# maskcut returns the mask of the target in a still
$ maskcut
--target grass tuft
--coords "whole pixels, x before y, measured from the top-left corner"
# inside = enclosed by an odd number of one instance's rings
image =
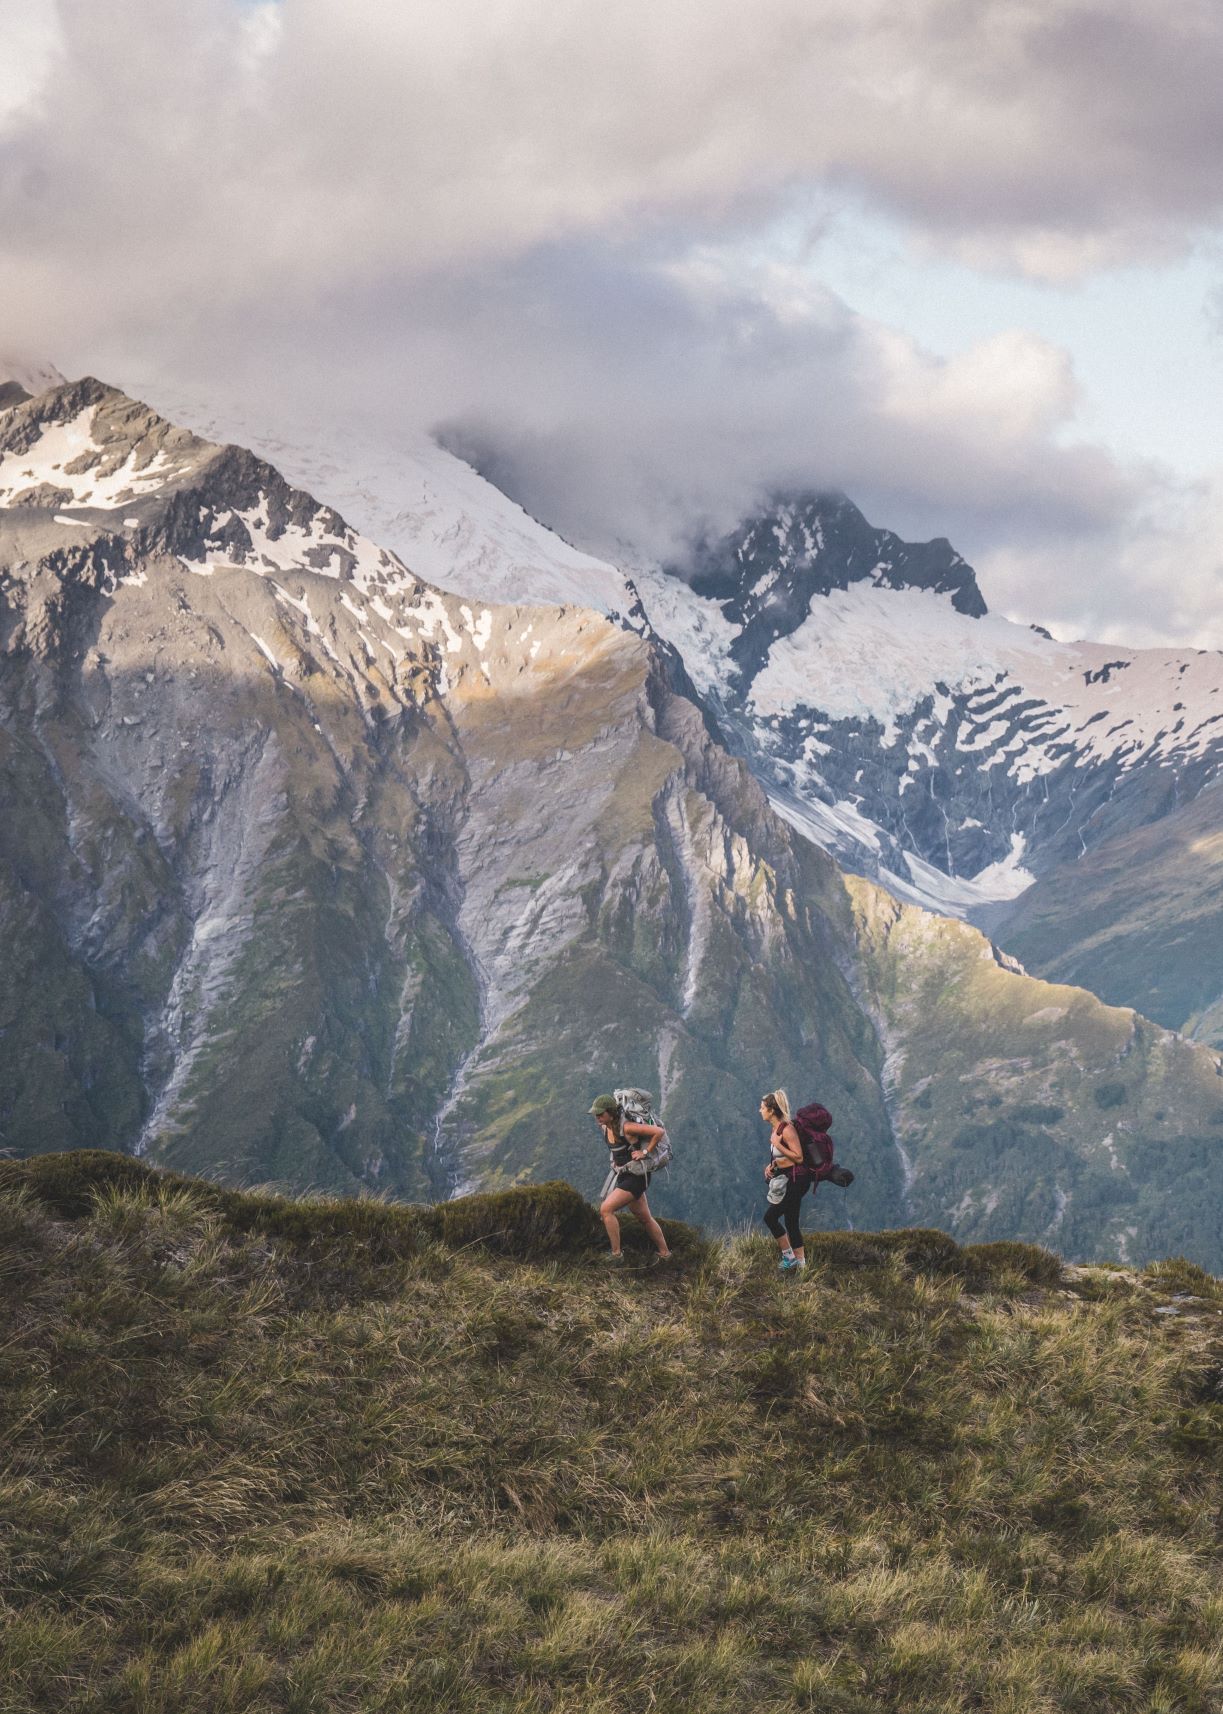
[[[1032,1243],[1004,1240],[968,1246],[961,1251],[963,1273],[967,1281],[977,1287],[986,1287],[1016,1275],[1025,1285],[1049,1288],[1059,1286],[1063,1271],[1061,1259],[1051,1251]]]

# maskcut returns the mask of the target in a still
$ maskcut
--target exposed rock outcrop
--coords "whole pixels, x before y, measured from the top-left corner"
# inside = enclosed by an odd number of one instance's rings
[[[440,593],[250,453],[204,441],[89,380],[10,405],[0,425],[0,749],[8,811],[0,822],[0,1145],[22,1153],[92,1143],[220,1177],[423,1198],[561,1173],[594,1190],[605,1163],[585,1108],[596,1089],[629,1080],[660,1092],[677,1145],[668,1209],[715,1222],[750,1216],[759,1193],[758,1095],[780,1084],[827,1101],[858,1177],[852,1207],[857,1221],[885,1226],[915,1207],[975,1235],[1043,1236],[1062,1205],[1039,1195],[986,1208],[997,1171],[992,1142],[957,1144],[954,1172],[943,1164],[956,1097],[1041,1111],[1051,1182],[1079,1214],[1103,1144],[1081,1116],[1126,1062],[1127,1122],[1146,1123],[1171,1085],[1161,1159],[1205,1136],[1218,1103],[1215,1055],[1004,968],[977,932],[916,911],[891,927],[829,857],[778,816],[745,763],[721,748],[670,652],[606,616],[579,607],[503,606]],[[1137,1197],[1137,1212],[1066,1227],[1082,1250],[1169,1248],[1156,1208]],[[1044,1029],[1044,1056],[1003,1046],[1024,1020],[1060,1006],[1075,1024]],[[1208,1261],[1215,1254],[1188,1219],[1184,1249]],[[816,1222],[843,1222],[851,1205],[822,1198]],[[1204,1186],[1223,1158],[1201,1145]],[[1134,1170],[1122,1137],[1118,1172]]]

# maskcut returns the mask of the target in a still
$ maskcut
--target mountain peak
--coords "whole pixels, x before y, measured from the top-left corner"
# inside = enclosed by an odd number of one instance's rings
[[[895,589],[914,588],[950,596],[952,607],[967,616],[980,617],[988,611],[971,568],[943,536],[923,543],[907,543],[891,531],[872,526],[856,506],[840,493],[806,491],[774,493],[765,509],[720,538],[698,540],[687,565],[669,568],[690,582],[697,593],[723,602],[727,617],[746,625],[767,606],[784,624],[785,610],[792,606],[805,618],[811,597],[862,582]]]
[[[351,529],[338,513],[286,482],[277,469],[242,446],[215,444],[169,422],[149,406],[88,375],[32,397],[21,392],[0,417],[0,503],[21,535],[28,559],[53,550],[67,530],[78,543],[87,529],[108,542],[107,555],[163,552],[203,577],[218,569],[249,565],[261,574],[306,569],[391,594],[416,591],[420,582],[394,556]]]
[[[985,617],[987,610],[972,569],[944,538],[912,545],[890,531],[873,527],[845,495],[814,491],[773,494],[764,509],[721,537],[698,539],[685,562],[664,568],[701,598],[717,606],[729,640],[727,652],[742,686],[750,683],[766,664],[774,645],[798,632],[811,616],[817,599],[855,588],[873,587],[901,591],[917,590],[949,598],[949,607],[971,619]]]

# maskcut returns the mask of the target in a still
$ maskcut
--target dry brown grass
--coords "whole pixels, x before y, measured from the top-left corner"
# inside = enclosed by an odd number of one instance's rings
[[[688,1243],[675,1273],[604,1277],[579,1199],[530,1190],[431,1212],[243,1197],[118,1166],[65,1158],[0,1172],[0,1709],[78,1714],[303,1714],[307,1710],[565,1711],[692,1710],[1139,1711],[1216,1714],[1223,1696],[1220,1423],[1223,1419],[1223,1297],[1209,1276],[1156,1268],[1095,1299],[1026,1277],[1014,1255],[964,1267],[937,1234],[866,1235],[855,1260],[830,1245],[805,1281],[779,1280],[764,1242]]]

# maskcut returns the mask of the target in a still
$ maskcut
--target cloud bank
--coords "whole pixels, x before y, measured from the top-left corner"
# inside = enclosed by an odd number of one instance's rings
[[[872,206],[903,220],[914,242],[1053,281],[1117,260],[1173,253],[1219,221],[1223,15],[1197,0],[1161,8],[1080,0],[907,0],[679,1],[661,8],[624,0],[421,0],[415,4],[127,0],[0,0],[0,33],[14,47],[0,76],[0,293],[5,344],[157,394],[186,384],[261,394],[271,418],[358,411],[387,430],[442,422],[496,466],[522,500],[571,535],[600,546],[623,539],[660,554],[780,485],[842,487],[879,521],[911,533],[947,533],[984,567],[989,599],[1072,628],[1148,614],[1143,543],[1170,564],[1185,531],[1214,526],[1213,501],[1072,440],[1077,387],[1067,354],[1017,329],[943,360],[898,330],[867,321],[818,285],[818,264],[776,260],[777,221],[817,226],[827,212]],[[1192,559],[1196,591],[1174,623],[1197,626],[1218,577],[1207,552]]]
[[[170,8],[161,1],[4,0],[31,99],[8,105],[4,191],[6,252],[55,254],[76,242],[159,257],[159,277],[182,277],[191,260],[215,270],[214,291],[241,295],[295,265],[311,289],[346,281],[358,251],[367,270],[435,267],[656,218],[735,216],[797,186],[834,183],[890,209],[937,242],[1052,275],[1183,241],[1187,229],[1217,220],[1223,200],[1217,165],[1223,143],[1223,17],[1203,0],[1179,0],[1158,10],[1134,0],[906,0],[756,0],[677,0],[662,8],[637,0],[421,0],[415,5],[335,0],[195,0]]]

